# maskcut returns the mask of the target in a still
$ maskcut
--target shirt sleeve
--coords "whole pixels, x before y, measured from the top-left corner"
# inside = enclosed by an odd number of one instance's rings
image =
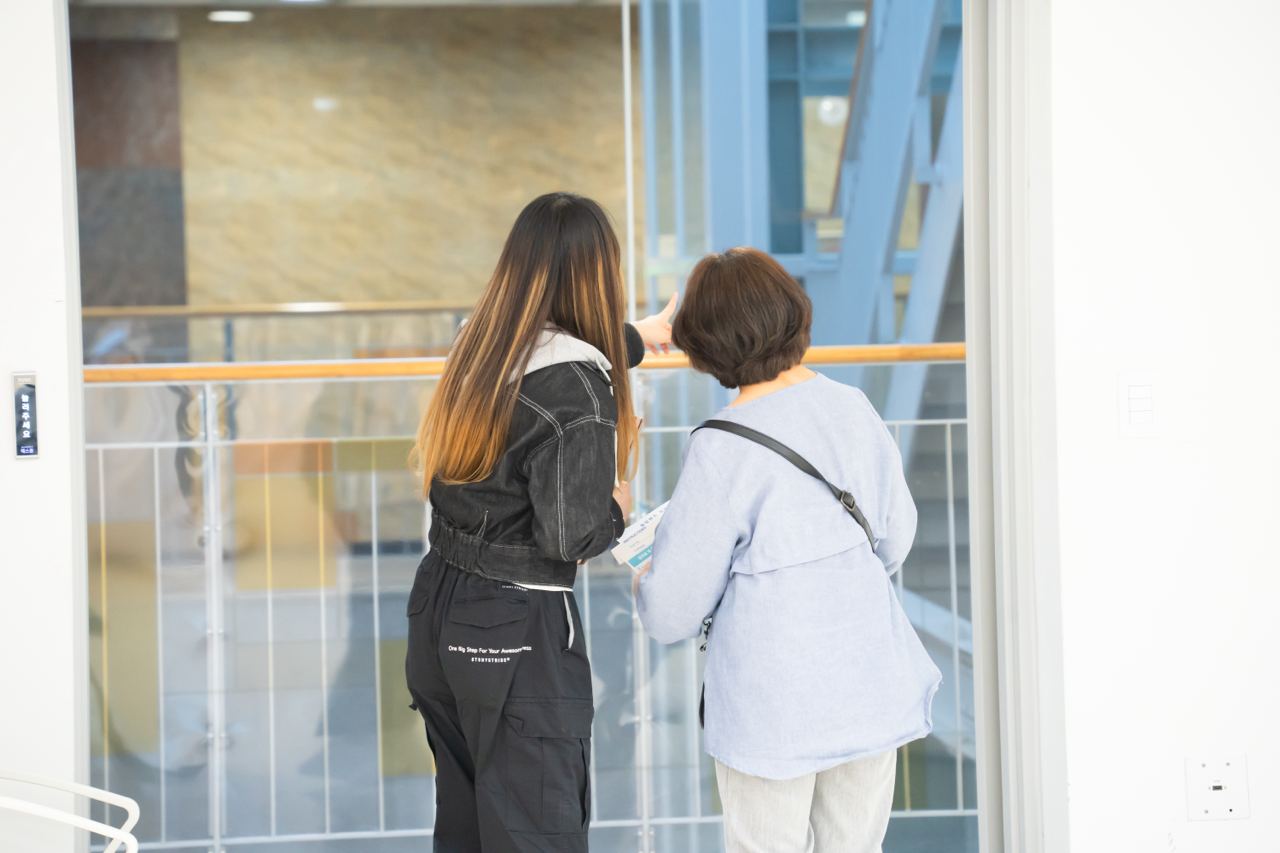
[[[624,328],[624,334],[626,345],[629,368],[634,368],[640,365],[645,355],[646,346],[638,330],[631,323],[625,323]]]
[[[662,643],[671,643],[698,636],[705,618],[715,612],[728,583],[733,557],[741,536],[721,475],[699,449],[695,439],[687,456],[671,500],[657,530],[651,568],[641,579],[637,591],[637,607],[642,624],[652,637]]]
[[[526,465],[533,511],[533,538],[539,550],[552,559],[571,561],[590,559],[606,550],[618,534],[621,513],[612,497],[615,480],[615,433],[612,425],[596,420],[587,420],[567,429],[555,439],[534,450]]]
[[[887,427],[882,430],[883,438],[879,454],[880,464],[879,489],[883,503],[885,523],[878,536],[875,552],[891,576],[899,571],[912,547],[917,527],[917,510],[907,483],[900,452]]]

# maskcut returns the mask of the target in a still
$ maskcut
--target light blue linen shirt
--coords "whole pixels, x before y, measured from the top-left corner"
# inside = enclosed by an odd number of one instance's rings
[[[898,747],[932,730],[931,704],[942,678],[903,612],[891,578],[910,551],[916,528],[916,510],[907,486],[897,445],[862,391],[819,376],[717,414],[772,436],[807,458],[829,481],[852,492],[879,540],[874,552],[863,530],[824,486],[773,452],[741,437],[716,430],[700,430],[690,440],[677,486],[656,534],[652,567],[638,585],[638,610],[645,628],[659,642],[670,643],[698,636],[704,618],[713,614],[705,672],[705,749],[721,763],[747,774],[774,779],[794,778]]]

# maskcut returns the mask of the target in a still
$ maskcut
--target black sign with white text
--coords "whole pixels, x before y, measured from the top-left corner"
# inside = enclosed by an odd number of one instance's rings
[[[38,433],[36,387],[36,379],[34,374],[14,374],[14,397],[16,440],[16,454],[19,458],[38,456]]]

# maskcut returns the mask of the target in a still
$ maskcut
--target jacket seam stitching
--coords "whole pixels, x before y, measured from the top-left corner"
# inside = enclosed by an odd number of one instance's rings
[[[563,499],[562,474],[563,441],[557,445],[557,489],[558,521],[560,548],[561,559],[568,560],[565,541]]]
[[[594,409],[594,413],[597,418],[600,416],[600,402],[594,391],[591,387],[589,381],[579,365],[571,362],[570,366],[578,376],[592,400]]]
[[[594,422],[612,428],[616,428],[616,422],[594,415],[585,415],[572,421],[564,426],[562,430],[567,431],[572,428],[585,423]]]
[[[533,410],[550,423],[555,430],[557,438],[561,435],[562,429],[556,419],[544,408],[523,394],[519,394],[517,399]]]
[[[567,424],[562,428],[558,430],[556,435],[551,436],[530,450],[525,457],[525,461],[522,466],[522,471],[527,475],[532,459],[540,452],[558,441],[562,440],[563,434],[572,429],[586,423],[598,423],[610,428],[616,428],[616,422],[602,418],[598,418],[593,415],[584,415]]]

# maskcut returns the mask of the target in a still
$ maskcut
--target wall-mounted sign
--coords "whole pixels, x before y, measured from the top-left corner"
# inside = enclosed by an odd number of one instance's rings
[[[38,432],[36,378],[35,373],[20,373],[13,376],[16,441],[16,455],[20,458],[35,458],[38,454]]]

